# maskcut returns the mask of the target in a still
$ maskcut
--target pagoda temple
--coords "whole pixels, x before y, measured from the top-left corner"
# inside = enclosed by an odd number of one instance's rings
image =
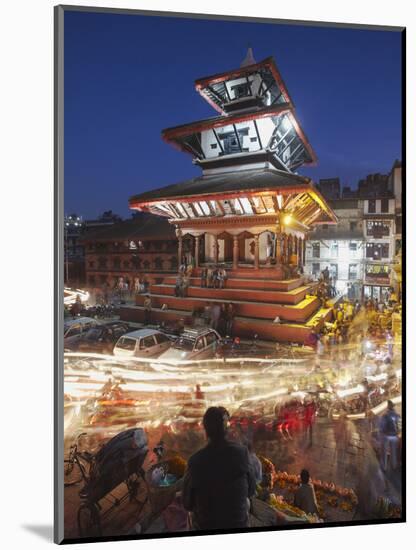
[[[151,287],[154,317],[163,320],[191,316],[192,310],[217,300],[224,302],[232,301],[236,308],[235,331],[242,336],[251,336],[256,332],[260,337],[284,341],[303,341],[308,330],[331,315],[329,310],[323,310],[313,291],[313,285],[305,284],[302,274],[305,261],[305,238],[314,225],[336,223],[336,216],[311,180],[296,173],[301,166],[315,164],[316,156],[297,117],[292,100],[272,56],[257,63],[250,48],[240,68],[195,80],[196,91],[217,111],[217,116],[162,130],[163,139],[181,151],[190,154],[202,171],[202,176],[130,197],[130,208],[166,217],[175,226],[178,243],[178,264],[192,263],[194,270],[187,298],[174,296],[174,277],[167,277]],[[198,279],[201,267],[208,265],[224,265],[228,274],[226,289],[201,289]],[[138,296],[135,312],[123,312],[124,318],[141,319],[143,297]],[[277,316],[281,322],[272,323]],[[165,310],[154,309],[164,305]]]

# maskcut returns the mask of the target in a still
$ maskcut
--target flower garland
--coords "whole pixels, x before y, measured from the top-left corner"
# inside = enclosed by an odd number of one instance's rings
[[[325,517],[324,506],[328,506],[332,508],[339,508],[345,512],[352,512],[358,503],[358,499],[354,491],[351,489],[338,486],[331,482],[324,482],[318,479],[311,479],[311,483],[313,484],[318,504],[319,512],[320,517]],[[273,487],[277,487],[290,493],[295,493],[298,488],[301,481],[299,475],[295,474],[290,474],[285,471],[276,471],[274,464],[268,459],[262,456],[258,456],[263,468],[263,479],[260,490],[262,492],[273,489]],[[298,513],[298,509],[283,501],[283,496],[279,502],[279,506],[285,506],[286,510],[291,510]],[[272,502],[268,502],[275,507],[276,502],[271,495]],[[304,515],[303,511],[299,511]]]

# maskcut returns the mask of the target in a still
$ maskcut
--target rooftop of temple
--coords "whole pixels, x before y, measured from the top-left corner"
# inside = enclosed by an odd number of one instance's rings
[[[308,225],[313,222],[335,223],[337,218],[321,194],[308,178],[272,169],[250,169],[210,175],[205,175],[131,197],[129,203],[131,208],[154,213],[172,218],[181,219],[251,215],[274,214],[278,215],[282,212],[295,215],[298,222]]]

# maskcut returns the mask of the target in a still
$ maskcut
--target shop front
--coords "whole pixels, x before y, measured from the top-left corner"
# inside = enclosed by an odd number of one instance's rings
[[[380,302],[385,302],[388,300],[391,286],[390,281],[390,270],[388,265],[374,264],[366,265],[365,276],[365,281],[363,287],[363,298],[377,300]]]

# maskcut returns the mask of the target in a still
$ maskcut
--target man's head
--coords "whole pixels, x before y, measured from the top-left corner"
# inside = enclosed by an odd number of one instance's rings
[[[224,439],[227,430],[229,417],[228,411],[223,407],[209,407],[206,411],[203,418],[203,425],[208,439],[213,440],[219,440]]]
[[[387,405],[388,410],[392,411],[393,409],[394,411],[394,403],[390,400],[388,400]]]
[[[310,479],[310,475],[308,470],[304,469],[303,469],[300,474],[302,484],[308,484]]]

